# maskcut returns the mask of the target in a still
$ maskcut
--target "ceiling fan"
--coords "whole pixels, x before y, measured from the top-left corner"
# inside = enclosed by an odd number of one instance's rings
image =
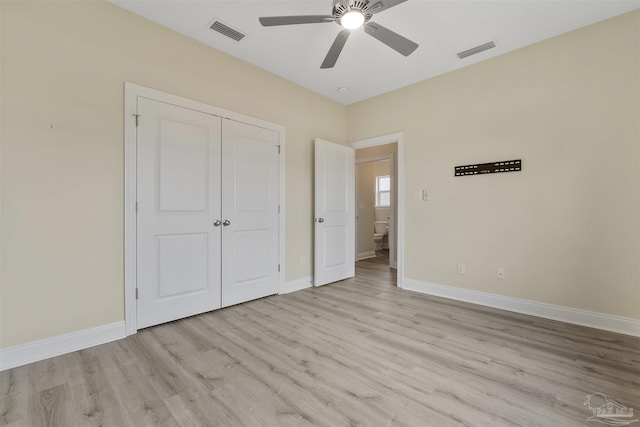
[[[373,15],[381,12],[408,0],[333,0],[332,15],[275,16],[258,18],[262,26],[272,26],[336,22],[344,28],[338,34],[324,60],[321,65],[321,69],[333,68],[352,30],[364,26],[365,32],[403,55],[407,56],[417,49],[418,44],[394,32],[379,24],[370,21]]]

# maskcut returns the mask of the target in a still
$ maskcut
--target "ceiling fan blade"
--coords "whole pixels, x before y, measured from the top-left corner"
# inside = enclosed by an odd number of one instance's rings
[[[325,58],[321,65],[320,69],[332,68],[335,64],[350,34],[350,30],[344,29],[338,34]]]
[[[408,0],[372,0],[366,9],[366,11],[374,14],[378,13],[395,6]]]
[[[284,16],[262,17],[259,18],[260,23],[264,26],[272,26],[287,25],[304,24],[321,23],[334,22],[335,18],[331,15],[304,15],[302,16]]]
[[[379,24],[372,22],[370,22],[365,25],[364,31],[368,34],[405,56],[409,55],[417,49],[419,45],[416,43],[386,28]]]

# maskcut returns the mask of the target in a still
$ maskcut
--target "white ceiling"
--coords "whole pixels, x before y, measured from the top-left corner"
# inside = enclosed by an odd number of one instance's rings
[[[258,22],[259,16],[300,15],[331,15],[331,0],[235,0],[231,1],[201,0],[109,0],[115,4],[323,95],[344,104],[349,104],[433,77],[632,10],[640,8],[640,0],[505,0],[495,1],[477,0],[457,1],[409,0],[373,16],[372,20],[418,43],[419,47],[410,57],[404,57],[365,33],[362,28],[353,31],[334,68],[321,70],[320,65],[341,27],[334,23],[263,27]],[[209,24],[215,18],[245,34],[245,38],[237,42],[209,29]],[[493,40],[498,47],[463,60],[458,59],[456,53]],[[340,87],[349,88],[346,92],[339,92]]]

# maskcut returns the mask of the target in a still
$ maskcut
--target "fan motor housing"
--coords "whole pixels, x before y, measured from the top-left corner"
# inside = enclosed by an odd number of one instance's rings
[[[367,11],[370,1],[368,0],[333,0],[333,5],[332,14],[334,15],[336,23],[340,24],[341,19],[344,14],[350,11],[357,11],[361,12],[365,19],[365,23],[369,21],[373,14]]]

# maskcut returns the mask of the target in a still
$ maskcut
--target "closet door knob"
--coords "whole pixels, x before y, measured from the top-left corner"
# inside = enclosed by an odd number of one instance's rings
[[[223,226],[228,226],[232,223],[228,220],[224,220],[222,223]]]
[[[217,220],[213,222],[213,225],[216,227],[218,227],[223,223],[219,220]]]
[[[318,221],[319,223],[323,223],[325,221],[324,218],[318,218]]]

